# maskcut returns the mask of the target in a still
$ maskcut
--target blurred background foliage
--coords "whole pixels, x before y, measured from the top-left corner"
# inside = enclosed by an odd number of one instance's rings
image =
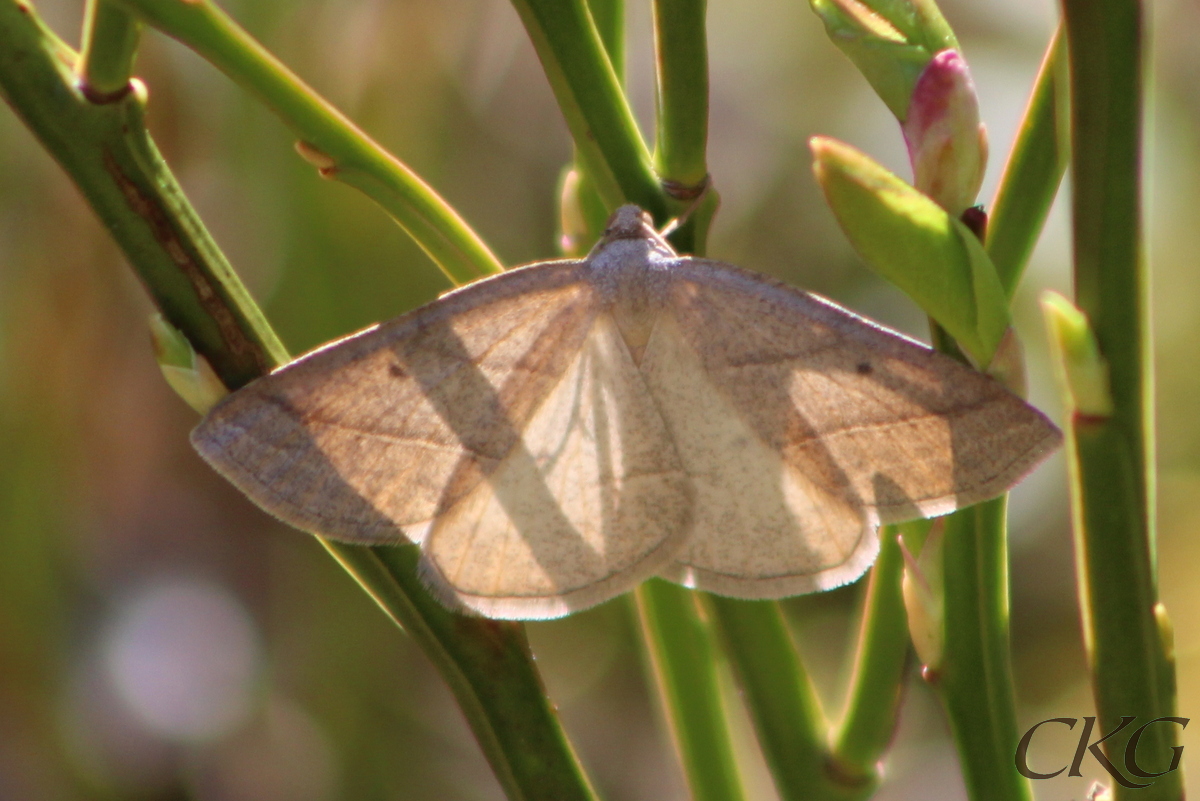
[[[448,692],[422,657],[314,541],[270,520],[202,464],[185,439],[197,416],[166,388],[152,357],[146,322],[151,306],[120,254],[66,178],[10,113],[0,113],[0,799],[196,799],[200,801],[374,799],[496,799],[501,794]],[[233,0],[224,6],[275,53],[440,191],[510,265],[556,256],[556,181],[572,151],[564,125],[516,14],[504,0]],[[445,278],[386,216],[353,190],[321,179],[297,156],[281,124],[193,54],[153,32],[144,37],[136,71],[150,87],[149,127],[193,202],[293,353],[406,310],[446,289]],[[819,132],[847,140],[907,176],[903,142],[889,113],[799,0],[711,0],[712,122],[710,165],[724,204],[711,237],[710,256],[774,274],[924,339],[924,316],[902,295],[869,273],[850,250],[812,180],[806,138]],[[1200,225],[1200,50],[1193,45],[1200,7],[1188,0],[1154,3],[1147,186],[1156,339],[1161,590],[1176,627],[1182,717],[1200,712],[1200,417],[1195,412],[1200,386]],[[647,686],[629,605],[622,599],[567,619],[528,626],[540,666],[568,729],[604,798],[683,799],[685,788]],[[1013,647],[1022,723],[1093,714],[1080,639],[1061,456],[1014,492],[1012,522]],[[945,0],[943,10],[958,32],[976,80],[994,154],[982,196],[990,197],[1058,10],[1050,0]],[[914,670],[880,799],[964,797],[953,747],[938,707]],[[842,654],[855,629],[860,585],[784,603],[824,698],[836,710],[847,677]],[[1014,306],[1030,365],[1032,401],[1057,416],[1035,296],[1042,287],[1068,290],[1068,235],[1061,197]],[[644,126],[653,118],[649,11],[640,0],[630,0],[630,94]],[[736,718],[751,799],[770,799],[774,792],[740,710]],[[77,46],[83,0],[39,0],[38,9],[64,38]],[[1040,733],[1034,769],[1053,769],[1073,755],[1074,735],[1055,726]],[[1035,782],[1038,799],[1078,798],[1101,773],[1089,759],[1082,777]],[[1185,766],[1200,744],[1197,725],[1184,732]]]

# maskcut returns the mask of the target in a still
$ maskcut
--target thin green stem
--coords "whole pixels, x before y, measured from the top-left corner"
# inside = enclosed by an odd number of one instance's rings
[[[840,798],[838,783],[842,777],[830,771],[826,721],[818,699],[777,602],[736,600],[712,595],[706,597],[706,606],[732,666],[780,797],[788,801],[813,800]]]
[[[1028,781],[1016,771],[1012,760],[1018,740],[1009,630],[1008,569],[1006,517],[1007,495],[957,512],[946,518],[943,559],[945,622],[942,666],[931,676],[938,685],[955,739],[968,792],[973,801],[1025,801],[1032,796]],[[1057,128],[1056,62],[1060,47],[1051,42],[1012,157],[1007,164],[985,246],[996,261],[999,276],[1006,293],[1011,297],[1061,178],[1061,151]],[[958,353],[957,345],[936,326],[932,327],[935,346],[953,355]]]
[[[706,0],[654,0],[654,27],[657,63],[657,143],[654,157],[656,169],[669,195],[686,204],[703,190],[708,174],[706,155],[708,128],[708,74],[706,28]]]
[[[634,591],[649,659],[662,699],[671,732],[681,759],[693,801],[738,801],[744,797],[736,760],[733,751],[721,695],[716,653],[710,628],[697,604],[697,595],[691,591],[660,579],[650,579]]]
[[[582,257],[602,235],[611,209],[597,189],[597,183],[590,173],[584,152],[576,145],[571,166],[566,169],[560,198],[564,238],[562,244],[566,256]],[[624,0],[588,0],[588,8],[619,85],[624,85],[625,59],[625,15]],[[614,187],[613,199],[620,194]],[[599,158],[593,153],[593,159]]]
[[[623,86],[625,81],[625,0],[588,0],[587,5],[618,83]]]
[[[0,0],[0,92],[74,181],[119,244],[169,323],[185,334],[228,386],[235,389],[287,359],[287,354],[177,186],[142,125],[143,92],[133,91],[117,102],[97,106],[75,89],[74,56],[27,7],[11,0]],[[372,549],[325,543],[362,585],[428,654],[453,691],[509,798],[590,801],[595,796],[543,690],[520,625],[453,615],[428,596],[416,575],[416,546]]]
[[[140,24],[130,13],[106,0],[87,0],[80,61],[77,71],[82,79],[84,94],[94,102],[103,103],[119,99],[129,90],[140,34]]]
[[[1026,801],[1032,797],[1029,784],[1014,768],[1013,755],[1018,742],[1008,623],[1008,586],[1005,509],[1007,495],[948,515],[944,536],[945,640],[943,662],[935,677],[957,746],[967,790],[973,801]]]
[[[1063,0],[1071,63],[1072,157],[1075,303],[1089,319],[1101,356],[1107,364],[1112,404],[1111,415],[1073,414],[1069,423],[1077,564],[1085,634],[1100,725],[1107,734],[1123,716],[1138,715],[1138,724],[1173,713],[1175,672],[1158,631],[1155,559],[1152,392],[1146,273],[1141,238],[1142,7],[1138,0]],[[1178,770],[1155,779],[1127,777],[1145,789],[1133,789],[1120,782],[1114,789],[1117,799],[1182,799],[1182,779]],[[1146,729],[1139,752],[1146,771],[1164,770],[1178,733],[1172,725],[1157,725]],[[1125,748],[1135,727],[1130,726],[1104,743],[1115,763],[1124,765]]]
[[[274,111],[299,139],[297,150],[327,178],[334,178],[356,188],[377,202],[403,227],[454,283],[461,284],[503,268],[479,237],[436,192],[294,74],[209,0],[182,2],[156,0],[118,0],[146,22],[187,45]]]
[[[585,0],[513,0],[538,55],[575,143],[579,158],[609,211],[626,202],[635,203],[651,213],[660,225],[666,222],[668,215],[666,199],[651,166],[651,158],[589,10]]]
[[[1027,780],[1016,771],[1012,759],[1018,740],[1009,630],[1008,571],[1006,510],[1007,494],[958,511],[944,518],[943,581],[945,618],[943,626],[944,641],[942,663],[928,677],[937,684],[953,733],[966,786],[972,801],[1029,801],[1033,795]],[[931,337],[936,349],[963,360],[959,346],[943,329],[931,320]]]
[[[668,238],[680,252],[703,255],[709,226],[719,203],[716,193],[710,189],[706,154],[708,130],[708,78],[706,12],[707,0],[654,0],[654,24],[657,70],[657,142],[654,157],[656,170],[673,214],[683,215],[683,223]]]
[[[860,788],[863,792],[857,797],[867,797],[880,780],[879,765],[895,732],[909,650],[909,634],[901,587],[903,560],[898,537],[901,526],[885,526],[880,529],[880,552],[870,574],[855,661],[845,713],[834,739],[833,756],[838,774],[847,778],[847,783]],[[904,526],[929,528],[929,521],[918,521]]]
[[[509,799],[528,801],[594,801],[595,795],[561,727],[533,661],[523,624],[467,617],[449,611],[430,596],[416,580],[419,551],[416,546],[366,548],[321,540],[323,544],[396,623],[414,639],[434,664],[454,694]]]
[[[206,357],[228,386],[240,386],[287,358],[284,349],[204,228],[146,133],[143,119],[145,92],[139,86],[115,103],[93,104],[79,92],[74,68],[77,60],[29,8],[11,0],[0,0],[0,93],[74,181],[124,252],[169,323],[187,334],[197,352]]]
[[[1049,43],[991,210],[987,234],[986,249],[994,264],[1003,287],[1011,299],[1046,219],[1069,160],[1069,143],[1063,133],[1067,125],[1062,100],[1065,96],[1066,43],[1060,28]]]

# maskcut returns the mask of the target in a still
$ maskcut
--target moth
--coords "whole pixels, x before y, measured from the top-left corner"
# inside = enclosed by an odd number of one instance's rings
[[[551,618],[604,602],[656,574],[693,588],[740,598],[776,598],[832,588],[858,578],[875,560],[878,525],[938,515],[993,497],[1011,488],[1061,443],[1061,434],[1042,414],[984,374],[809,293],[726,263],[677,255],[636,206],[616,211],[602,239],[585,259],[538,262],[469,284],[398,318],[319,348],[228,396],[196,427],[191,440],[204,459],[266,511],[295,527],[354,544],[420,544],[422,577],[435,596],[452,608],[498,618]]]

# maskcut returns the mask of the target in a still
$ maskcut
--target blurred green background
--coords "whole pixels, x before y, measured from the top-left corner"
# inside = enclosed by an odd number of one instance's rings
[[[196,799],[200,801],[371,799],[496,799],[501,794],[450,696],[425,659],[312,540],[267,518],[204,466],[186,442],[197,416],[166,388],[149,349],[147,296],[72,185],[8,110],[0,111],[0,799]],[[224,4],[252,33],[443,194],[509,265],[556,256],[556,181],[571,149],[564,125],[516,14],[504,0],[241,0]],[[293,353],[406,310],[446,289],[444,278],[393,223],[352,189],[320,179],[296,154],[282,126],[192,53],[152,32],[144,40],[137,71],[150,87],[149,125],[185,189]],[[902,140],[894,122],[801,0],[711,0],[711,169],[722,199],[709,255],[782,277],[923,338],[924,318],[907,299],[872,276],[850,250],[812,182],[806,138],[819,132],[847,140],[907,176]],[[1193,46],[1200,10],[1191,0],[1154,3],[1147,188],[1156,341],[1161,586],[1176,628],[1182,717],[1200,716],[1200,538],[1200,379],[1200,225],[1200,49]],[[540,666],[585,764],[607,799],[678,799],[686,796],[645,672],[626,598],[588,612],[529,627]],[[1012,519],[1013,646],[1022,723],[1092,714],[1077,614],[1061,455],[1014,492]],[[958,32],[977,82],[994,154],[982,197],[991,196],[1056,13],[1051,0],[945,0],[943,10]],[[965,797],[944,718],[914,669],[880,799]],[[842,654],[853,637],[861,585],[785,603],[820,689],[835,715],[847,676]],[[1043,287],[1069,291],[1069,246],[1063,192],[1015,304],[1030,370],[1033,402],[1061,416],[1049,375],[1036,297]],[[645,131],[652,131],[653,91],[649,11],[641,0],[629,0],[630,92]],[[771,799],[774,792],[731,688],[750,799]],[[62,36],[77,45],[83,0],[41,0],[36,6]],[[1031,755],[1034,769],[1052,770],[1071,759],[1075,738],[1045,729]],[[1101,771],[1089,758],[1082,777],[1037,782],[1038,799],[1080,798]],[[1189,751],[1200,748],[1200,723],[1183,735]]]

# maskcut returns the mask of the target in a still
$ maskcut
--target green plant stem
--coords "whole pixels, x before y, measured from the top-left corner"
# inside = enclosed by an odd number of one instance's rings
[[[80,61],[77,70],[82,79],[84,94],[94,102],[108,102],[119,99],[129,90],[140,34],[140,25],[135,17],[107,0],[87,0]]]
[[[1028,781],[1016,771],[1012,760],[1018,740],[1009,628],[1008,569],[1006,512],[1007,494],[955,512],[946,517],[943,548],[944,638],[942,663],[926,676],[937,684],[957,748],[964,780],[971,801],[1029,801],[1033,795]],[[962,360],[963,356],[956,342],[931,319],[931,337],[935,348]],[[993,352],[979,361],[990,363]]]
[[[957,511],[946,517],[943,548],[944,634],[942,664],[926,676],[937,684],[953,734],[966,787],[971,801],[1029,801],[1033,795],[1028,781],[1016,771],[1012,759],[1018,741],[1009,626],[1008,569],[1006,512],[1007,494],[989,501]],[[931,338],[935,348],[956,358],[965,359],[956,342],[931,319]],[[993,354],[984,354],[983,364],[991,361]]]
[[[698,607],[696,593],[660,579],[650,579],[635,590],[636,601],[649,659],[662,699],[671,732],[681,759],[693,801],[738,801],[744,797],[736,760],[734,755],[721,694],[716,652],[709,626]]]
[[[467,617],[450,612],[430,596],[416,580],[419,551],[416,546],[363,548],[321,539],[323,545],[354,576],[380,607],[418,643],[452,690],[509,799],[594,801],[595,795],[561,727],[533,661],[523,625],[516,622]]]
[[[655,167],[669,194],[686,204],[703,188],[708,175],[706,156],[708,128],[708,72],[705,16],[707,0],[654,0],[654,25],[657,65],[657,143],[654,155]]]
[[[512,0],[539,57],[574,141],[579,158],[609,211],[627,202],[635,203],[652,214],[659,225],[666,224],[668,213],[666,199],[651,167],[651,158],[594,23],[585,0]]]
[[[502,264],[450,206],[404,164],[392,156],[340,112],[311,89],[210,0],[118,0],[147,23],[184,43],[273,110],[300,140],[297,149],[328,178],[334,178],[362,191],[390,214],[456,285],[502,270]]]
[[[846,786],[860,790],[856,798],[868,797],[880,780],[879,765],[895,732],[909,650],[909,635],[901,587],[903,560],[898,537],[901,526],[885,526],[880,529],[880,552],[870,574],[861,627],[845,713],[833,741],[833,761]],[[928,527],[928,521],[918,521],[904,526]]]
[[[1008,623],[1008,587],[1005,508],[1007,495],[948,515],[944,537],[945,638],[943,663],[933,679],[938,685],[958,750],[967,789],[973,801],[1025,801],[1031,797],[1030,785],[1014,768],[1013,755],[1018,742]]]
[[[1049,43],[990,213],[986,245],[1003,287],[1010,298],[1014,293],[1052,204],[1069,160],[1069,141],[1062,134],[1069,120],[1059,117],[1064,110],[1060,101],[1065,95],[1066,42],[1060,27]]]
[[[949,515],[944,540],[945,641],[943,663],[936,680],[956,741],[967,789],[973,801],[1023,801],[1032,797],[1028,781],[1017,773],[1012,761],[1018,739],[1010,649],[1007,569],[1006,500],[1004,496]],[[1050,44],[1012,154],[1003,175],[985,243],[1007,296],[1012,296],[1060,182],[1064,156],[1058,124],[1062,46],[1057,36]],[[934,326],[934,343],[942,350],[955,354],[957,347]]]
[[[745,601],[709,595],[705,599],[710,618],[721,639],[755,727],[759,742],[781,798],[790,801],[840,798],[836,784],[840,777],[830,772],[826,721],[816,694],[793,641],[778,603],[773,601]]]
[[[1017,773],[1011,760],[1018,740],[1009,642],[1005,496],[950,515],[944,539],[945,641],[943,666],[936,677],[955,738],[968,790],[974,800],[1020,801],[1031,797],[1029,783]],[[1049,46],[996,199],[985,245],[1008,297],[1013,294],[1061,180],[1066,160],[1058,127],[1060,64],[1064,54],[1059,34]]]
[[[1142,8],[1138,0],[1063,0],[1071,63],[1072,157],[1075,303],[1087,316],[1109,373],[1113,413],[1105,417],[1075,413],[1069,423],[1077,564],[1084,627],[1099,721],[1106,734],[1122,716],[1138,715],[1140,722],[1173,714],[1174,672],[1155,619],[1156,596],[1150,340],[1146,301],[1147,285],[1141,238]],[[1156,725],[1146,730],[1139,752],[1151,771],[1163,770],[1177,735],[1174,726]],[[1179,799],[1184,795],[1179,771],[1160,776],[1146,789],[1114,788],[1116,798]],[[1131,727],[1105,742],[1106,751],[1121,765]]]
[[[682,223],[668,238],[679,252],[703,255],[709,226],[719,204],[719,198],[710,187],[706,155],[708,128],[708,77],[706,15],[707,0],[654,0],[657,91],[657,141],[654,157],[656,170],[672,214],[681,215]]]
[[[946,620],[944,662],[937,679],[955,737],[968,789],[973,799],[1028,799],[1031,794],[1028,782],[1015,771],[1011,758],[1018,741],[1008,628],[1007,548],[1005,514],[1006,498],[1002,497],[956,513],[947,519],[944,558]],[[1061,69],[1065,48],[1059,31],[1049,45],[996,198],[985,244],[1007,296],[1012,297],[1065,171],[1066,155],[1061,129]]]
[[[199,220],[158,153],[143,124],[144,89],[127,93],[118,103],[93,104],[79,92],[74,67],[78,60],[29,8],[11,0],[0,0],[0,88],[7,102],[74,181],[124,252],[169,323],[187,333],[196,351],[205,357],[228,385],[240,386],[287,358],[286,353]]]
[[[286,353],[188,203],[142,125],[143,93],[133,91],[117,102],[97,106],[75,90],[74,55],[41,22],[30,8],[10,0],[0,0],[0,93],[76,183],[142,279],[149,293],[171,324],[184,333],[228,386],[235,389],[287,359]],[[407,629],[447,680],[509,798],[589,801],[595,797],[544,693],[521,626],[452,614],[429,597],[415,574],[416,547],[371,548],[325,543],[387,612]]]
[[[812,801],[848,801],[868,798],[880,782],[878,766],[894,734],[908,653],[909,638],[900,586],[902,559],[894,525],[882,530],[881,552],[870,575],[856,661],[845,715],[830,749],[824,715],[777,603],[741,601],[713,596],[705,597],[709,615],[725,647],[781,799]],[[928,520],[910,524],[928,528]]]
[[[591,176],[584,152],[576,144],[571,166],[565,169],[575,175],[569,192],[559,198],[568,217],[576,221],[576,226],[582,224],[586,234],[573,230],[565,245],[567,249],[565,255],[581,258],[602,235],[609,216],[609,207],[598,191],[596,180]],[[625,13],[624,0],[588,0],[588,8],[619,85],[623,86],[625,67]],[[603,158],[595,153],[592,158]],[[614,189],[613,197],[620,194]]]
[[[587,5],[618,83],[623,86],[625,81],[625,0],[588,0]]]

